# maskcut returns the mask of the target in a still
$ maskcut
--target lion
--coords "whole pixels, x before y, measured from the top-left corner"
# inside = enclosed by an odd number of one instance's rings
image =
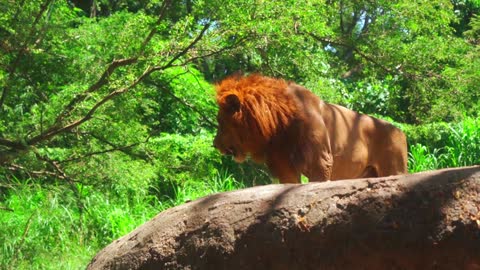
[[[295,83],[256,74],[246,76],[230,76],[215,85],[217,102],[219,109],[217,117],[218,128],[213,145],[224,155],[232,155],[236,162],[241,163],[249,156],[257,163],[265,163],[273,176],[283,183],[299,183],[302,173],[311,181],[319,181],[387,176],[407,173],[407,144],[405,134],[399,129],[385,121],[353,111],[342,106],[328,103],[322,100],[307,89]]]

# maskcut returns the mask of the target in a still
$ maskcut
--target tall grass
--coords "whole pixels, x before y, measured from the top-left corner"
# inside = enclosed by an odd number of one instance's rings
[[[439,147],[434,147],[417,143],[410,146],[409,151],[409,172],[416,172],[441,168],[456,167],[480,164],[480,119],[468,118],[459,123],[452,123],[445,125],[447,137],[441,141],[443,145]]]
[[[23,185],[10,191],[3,204],[14,211],[12,212],[0,212],[0,226],[1,230],[0,239],[1,246],[0,269],[82,269],[100,247],[131,230],[148,219],[161,210],[161,205],[148,200],[134,203],[128,203],[124,200],[111,197],[107,194],[97,191],[93,191],[78,199],[72,191],[64,186],[51,187],[47,189],[39,185],[33,184],[28,186]]]
[[[226,173],[218,173],[208,181],[196,180],[188,180],[179,185],[174,185],[174,190],[175,196],[170,201],[172,205],[179,205],[188,201],[191,201],[204,196],[216,193],[230,191],[238,189],[245,187],[243,183],[237,181],[230,175]]]
[[[36,185],[32,185],[15,188],[3,203],[14,212],[0,212],[0,241],[1,245],[0,268],[5,269],[79,269],[93,253],[92,247],[96,246],[96,238],[90,237],[80,221],[80,216],[75,204],[70,198],[74,196],[68,191],[61,187],[52,187],[47,190]],[[64,261],[59,258],[72,257]]]
[[[480,119],[467,118],[460,123],[449,125],[451,132],[448,141],[448,143],[445,148],[445,154],[443,166],[455,167],[480,164]]]
[[[136,194],[100,191],[90,186],[76,187],[76,191],[64,185],[46,187],[31,182],[22,184],[10,189],[0,200],[2,206],[13,210],[13,212],[0,210],[0,269],[84,269],[93,256],[101,248],[120,236],[124,235],[165,209],[209,194],[237,189],[244,186],[227,173],[218,174],[207,181],[196,180],[186,181],[181,185],[175,187],[175,197],[163,197],[161,201],[155,196],[144,194],[150,187],[145,187]],[[78,189],[82,191],[79,195]]]
[[[439,154],[439,149],[434,149],[432,153],[426,146],[419,144],[415,144],[410,147],[409,151],[409,155],[408,164],[410,172],[419,172],[428,170],[432,170],[436,169],[440,167]]]

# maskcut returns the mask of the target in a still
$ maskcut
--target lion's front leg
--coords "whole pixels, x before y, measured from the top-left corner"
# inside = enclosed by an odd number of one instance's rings
[[[333,158],[331,154],[327,151],[320,154],[307,168],[305,174],[308,178],[310,182],[317,182],[331,180],[332,178],[333,162]]]
[[[273,176],[279,179],[280,183],[284,184],[289,183],[300,183],[301,173],[291,163],[287,157],[286,159],[283,155],[275,154],[270,156],[267,161],[267,165]]]

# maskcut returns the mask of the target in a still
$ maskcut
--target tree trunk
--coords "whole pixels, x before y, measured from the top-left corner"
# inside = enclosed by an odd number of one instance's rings
[[[304,184],[272,185],[262,186],[208,196],[165,211],[127,235],[115,241],[98,253],[87,269],[309,269],[480,269],[480,166],[442,170],[402,176]]]

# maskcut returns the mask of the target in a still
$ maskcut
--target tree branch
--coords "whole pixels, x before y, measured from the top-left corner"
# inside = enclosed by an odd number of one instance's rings
[[[251,37],[244,37],[240,39],[239,40],[239,41],[229,46],[221,48],[220,50],[212,51],[209,52],[205,54],[203,54],[199,56],[195,56],[188,59],[179,64],[175,65],[176,64],[172,64],[172,67],[177,66],[184,66],[187,64],[203,58],[208,57],[222,53],[228,50],[229,50],[233,49],[242,44]]]
[[[3,138],[0,137],[0,145],[7,146],[7,147],[19,150],[26,150],[27,148],[27,146],[26,145],[19,142],[13,141]]]
[[[64,177],[55,172],[44,170],[40,170],[32,171],[20,165],[16,164],[10,164],[5,168],[8,170],[12,172],[22,172],[22,171],[27,174],[30,178],[36,178],[44,176],[47,177],[55,177],[63,180],[65,178]]]
[[[60,161],[57,162],[60,163],[66,163],[80,160],[89,157],[97,155],[99,155],[111,152],[119,151],[124,153],[130,156],[133,156],[139,158],[146,158],[143,156],[132,154],[131,152],[125,151],[127,150],[134,147],[147,142],[150,138],[150,136],[145,139],[144,141],[138,142],[123,146],[119,146],[95,135],[93,134],[87,134],[98,140],[112,147],[112,148],[99,151],[91,152],[81,156],[77,156],[67,159]]]
[[[114,60],[110,63],[97,82],[92,85],[84,92],[79,94],[72,99],[58,116],[55,121],[53,128],[70,115],[73,110],[75,109],[76,105],[84,101],[88,96],[88,94],[92,93],[98,90],[102,87],[107,84],[110,77],[116,69],[120,67],[129,65],[137,62],[140,56],[144,54],[146,47],[153,37],[157,31],[156,28],[164,19],[167,11],[171,4],[172,0],[165,0],[163,3],[157,20],[149,33],[142,43],[139,51],[136,56],[129,58]]]
[[[12,141],[4,138],[0,138],[0,146],[4,146],[8,148],[9,149],[0,151],[0,165],[1,165],[7,162],[17,153],[28,150],[28,146],[24,143],[16,141]]]
[[[153,68],[156,70],[163,70],[173,66],[173,63],[181,57],[185,55],[196,43],[202,39],[205,33],[208,29],[210,27],[210,23],[206,23],[201,31],[197,37],[187,46],[181,51],[172,58],[167,64],[160,67]]]
[[[210,24],[206,24],[194,40],[171,59],[167,64],[160,66],[149,67],[144,70],[144,72],[129,85],[111,92],[99,101],[82,117],[61,127],[58,127],[58,123],[55,124],[45,132],[26,140],[26,145],[31,146],[50,139],[57,135],[71,130],[81,125],[90,119],[91,119],[95,112],[107,102],[115,97],[124,93],[133,88],[137,85],[153,72],[163,70],[172,67],[174,62],[183,56],[202,39]],[[103,74],[107,77],[110,76],[109,70],[113,70],[117,68],[116,64],[112,63]],[[117,60],[120,61],[120,65],[126,62],[132,61],[132,59],[124,59],[122,60]],[[1,162],[5,162],[11,158],[7,158]],[[103,80],[100,78],[99,82]],[[80,101],[83,98],[79,98]],[[92,89],[93,86],[89,88]]]
[[[47,8],[53,0],[46,0],[40,8],[40,10],[34,20],[29,33],[26,38],[23,45],[19,50],[11,65],[9,66],[8,71],[8,77],[6,81],[6,85],[4,87],[1,95],[0,96],[0,110],[1,110],[5,102],[7,96],[10,91],[10,83],[13,78],[13,76],[21,59],[24,55],[27,50],[28,45],[30,40],[34,34],[36,26],[47,9]],[[23,1],[22,4],[23,6]]]
[[[142,75],[137,78],[132,84],[128,86],[114,91],[109,94],[103,98],[96,104],[90,109],[84,117],[65,126],[61,128],[53,130],[44,134],[37,136],[28,141],[28,144],[32,144],[49,139],[54,136],[58,134],[72,129],[82,124],[86,121],[89,120],[99,107],[116,96],[120,95],[126,92],[130,89],[134,87],[139,83],[146,77],[155,71],[164,70],[172,66],[175,61],[184,55],[197,43],[201,40],[209,26],[209,24],[206,24],[201,31],[197,37],[187,46],[170,60],[166,65],[153,67],[149,67],[144,71]]]
[[[2,206],[0,206],[0,210],[11,212],[14,212],[14,210],[10,208]]]
[[[38,159],[43,161],[50,165],[56,172],[55,175],[57,178],[66,180],[71,184],[73,184],[74,180],[67,175],[60,167],[58,164],[58,162],[47,157],[46,156],[42,156],[39,152],[34,149],[34,152]]]
[[[97,82],[90,86],[86,91],[75,96],[57,117],[55,121],[56,125],[54,123],[53,128],[70,115],[70,113],[74,110],[76,105],[85,100],[88,95],[89,94],[96,91],[106,84],[107,84],[109,78],[118,67],[125,66],[135,63],[139,59],[136,57],[130,58],[115,60],[112,61]]]
[[[34,145],[42,141],[48,140],[53,137],[61,133],[72,130],[74,128],[82,124],[92,118],[93,114],[104,104],[116,96],[120,95],[126,92],[130,89],[136,86],[141,80],[151,73],[153,69],[150,67],[145,70],[143,74],[135,80],[132,84],[128,86],[114,91],[105,96],[90,109],[83,117],[64,126],[60,128],[55,128],[48,131],[44,133],[34,137],[27,141],[27,145]]]
[[[177,96],[171,91],[165,87],[158,84],[154,82],[150,83],[154,85],[158,88],[161,89],[171,97],[184,106],[188,108],[199,115],[203,121],[205,121],[210,127],[215,128],[218,126],[213,122],[204,114],[198,109],[197,110],[196,106],[189,103],[185,100]]]
[[[153,37],[157,31],[156,28],[156,26],[160,25],[166,15],[166,11],[167,11],[171,4],[172,0],[165,0],[162,5],[161,10],[160,10],[158,19],[152,28],[150,32],[145,39],[141,46],[140,51],[140,55],[143,54],[144,51],[147,45]]]
[[[381,64],[373,58],[365,54],[357,48],[351,45],[337,41],[331,40],[327,38],[323,38],[318,36],[313,33],[308,33],[308,35],[316,40],[321,42],[327,45],[331,44],[347,48],[353,51],[366,60],[370,62],[379,67],[389,74],[396,74],[400,73],[397,70],[391,69]]]

